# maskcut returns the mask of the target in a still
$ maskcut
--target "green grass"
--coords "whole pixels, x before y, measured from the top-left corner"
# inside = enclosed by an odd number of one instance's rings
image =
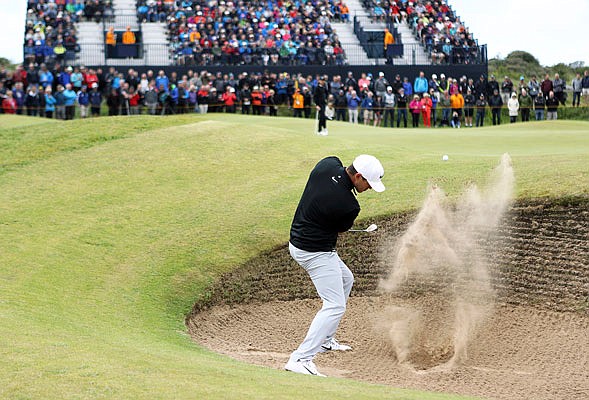
[[[246,365],[201,349],[187,337],[183,318],[206,287],[220,275],[262,251],[287,241],[289,224],[310,169],[323,156],[337,154],[346,164],[363,151],[378,156],[385,165],[387,192],[361,194],[362,218],[388,214],[420,206],[428,182],[440,184],[450,196],[457,196],[467,183],[483,181],[502,153],[510,152],[515,166],[518,197],[589,195],[589,124],[580,122],[530,123],[480,129],[406,130],[354,127],[348,124],[329,123],[330,137],[313,136],[313,120],[212,115],[205,118],[190,115],[174,118],[148,117],[99,119],[58,123],[37,118],[0,116],[0,398],[84,398],[155,399],[186,398],[328,398],[459,399],[455,396],[402,390],[339,379],[317,379]],[[441,162],[441,155],[449,154],[449,162]]]

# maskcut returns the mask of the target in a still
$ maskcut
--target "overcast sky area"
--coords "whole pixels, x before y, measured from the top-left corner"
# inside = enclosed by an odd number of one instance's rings
[[[488,58],[499,56],[504,57],[514,50],[524,50],[535,56],[541,64],[550,66],[561,62],[568,64],[577,61],[583,61],[589,66],[589,47],[587,39],[587,26],[589,14],[589,0],[569,0],[565,1],[543,0],[447,0],[481,44],[488,44]],[[21,62],[26,8],[27,0],[0,0],[0,18],[5,32],[10,32],[4,37],[7,42],[0,44],[0,56],[15,62]]]

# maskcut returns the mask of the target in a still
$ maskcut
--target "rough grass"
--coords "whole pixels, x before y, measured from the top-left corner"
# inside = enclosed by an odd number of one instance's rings
[[[506,150],[512,155],[518,179],[518,194],[521,198],[589,194],[588,123],[560,122],[471,130],[397,130],[354,127],[347,124],[330,124],[330,137],[313,136],[313,121],[213,115],[205,119],[197,116],[109,118],[61,123],[28,117],[0,117],[0,369],[0,398],[299,398],[392,398],[423,399],[456,398],[450,395],[416,393],[334,379],[320,380],[245,365],[205,351],[189,341],[183,322],[194,301],[219,276],[262,251],[287,241],[289,224],[310,168],[324,155],[336,154],[349,163],[358,152],[374,153],[384,162],[387,191],[381,195],[370,193],[361,195],[362,219],[414,208],[421,202],[427,182],[440,183],[452,197],[470,182],[482,180]],[[442,153],[450,156],[449,162],[441,162]]]

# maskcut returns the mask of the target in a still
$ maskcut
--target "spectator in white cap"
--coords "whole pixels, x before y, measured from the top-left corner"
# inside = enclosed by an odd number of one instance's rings
[[[359,155],[348,168],[335,156],[325,158],[318,163],[311,172],[294,216],[291,226],[289,248],[291,256],[309,275],[324,304],[313,320],[303,341],[291,355],[284,369],[294,372],[309,375],[322,376],[312,360],[318,352],[351,350],[350,346],[339,343],[335,338],[336,331],[346,309],[346,304],[352,288],[354,277],[350,270],[337,254],[336,244],[339,233],[349,231],[360,211],[360,206],[355,195],[370,189],[380,192],[386,190],[381,180],[384,174],[384,168],[377,158],[370,155]]]
[[[384,98],[386,91],[386,90],[389,85],[389,83],[385,77],[385,73],[381,71],[377,80],[375,81],[374,86],[374,90],[376,94],[377,98],[378,97]]]

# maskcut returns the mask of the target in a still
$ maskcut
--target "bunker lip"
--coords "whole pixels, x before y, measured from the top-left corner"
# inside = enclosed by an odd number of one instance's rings
[[[356,280],[348,308],[338,334],[340,341],[353,344],[353,354],[321,354],[316,360],[322,371],[330,375],[404,387],[504,399],[523,398],[554,399],[574,398],[587,389],[589,374],[584,370],[583,355],[589,351],[587,332],[589,328],[589,252],[586,243],[589,232],[589,197],[529,200],[517,202],[502,221],[497,237],[489,239],[485,245],[501,249],[492,260],[492,284],[497,293],[497,307],[468,347],[466,361],[453,368],[442,368],[453,348],[441,345],[423,349],[409,357],[408,362],[400,365],[390,344],[375,327],[378,323],[377,315],[386,307],[419,306],[423,310],[431,310],[433,318],[442,292],[441,281],[435,279],[406,287],[396,294],[379,293],[378,284],[389,268],[379,259],[377,250],[384,241],[392,241],[402,233],[415,216],[415,212],[394,215],[386,219],[363,222],[379,224],[379,229],[359,242],[354,234],[343,234],[338,245],[339,252],[355,274]],[[296,347],[320,303],[309,279],[290,257],[285,245],[251,260],[232,272],[224,275],[194,307],[185,320],[194,340],[212,350],[246,362],[282,369],[290,351]]]

